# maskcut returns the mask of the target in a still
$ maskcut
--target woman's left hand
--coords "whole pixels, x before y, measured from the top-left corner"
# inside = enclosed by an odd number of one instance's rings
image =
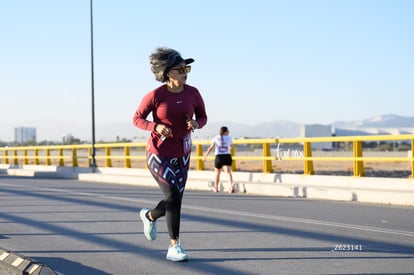
[[[187,119],[186,121],[187,125],[187,129],[189,130],[193,130],[198,128],[198,123],[197,121],[192,119],[189,115],[187,115]]]
[[[190,129],[193,130],[198,128],[198,124],[196,120],[189,120],[191,121],[187,121],[187,129],[190,130]]]

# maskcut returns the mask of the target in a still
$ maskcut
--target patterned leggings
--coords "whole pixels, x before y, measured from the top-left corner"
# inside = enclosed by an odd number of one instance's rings
[[[155,220],[163,216],[166,217],[167,226],[170,238],[178,241],[180,228],[181,205],[189,168],[190,154],[176,158],[167,158],[147,152],[147,164],[152,175],[160,187],[164,195],[164,199],[160,201],[156,207],[150,211],[152,218]]]

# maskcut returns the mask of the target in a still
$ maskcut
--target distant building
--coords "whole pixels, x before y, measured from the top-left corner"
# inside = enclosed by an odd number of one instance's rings
[[[300,136],[303,137],[329,137],[333,136],[333,130],[332,125],[310,124],[312,125],[303,125],[300,132]],[[332,142],[315,142],[317,143],[312,143],[312,149],[325,150],[331,150],[333,149]]]
[[[72,134],[69,133],[62,136],[62,143],[65,144],[70,144],[74,138],[72,135]]]
[[[28,142],[32,142],[36,143],[36,128],[32,127],[16,127],[15,130],[15,142],[18,143],[23,144]]]

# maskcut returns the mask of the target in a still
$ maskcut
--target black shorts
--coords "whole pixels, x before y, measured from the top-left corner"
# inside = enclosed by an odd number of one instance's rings
[[[232,158],[231,154],[218,154],[217,156],[216,154],[214,165],[215,168],[220,169],[224,166],[231,166],[232,164]]]

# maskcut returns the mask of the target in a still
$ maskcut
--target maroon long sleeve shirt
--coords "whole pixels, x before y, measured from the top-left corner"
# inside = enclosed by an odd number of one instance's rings
[[[133,117],[133,124],[140,129],[151,131],[148,143],[147,150],[155,154],[166,157],[179,157],[188,153],[188,137],[191,141],[191,130],[187,129],[187,120],[188,116],[195,119],[198,123],[200,129],[207,123],[207,116],[204,102],[198,90],[194,87],[188,85],[184,85],[184,90],[179,93],[173,93],[168,91],[166,85],[162,85],[144,96],[139,105]],[[172,136],[168,137],[163,140],[160,135],[155,130],[156,124],[166,124],[172,131]],[[148,120],[149,113],[152,113],[152,120]]]

